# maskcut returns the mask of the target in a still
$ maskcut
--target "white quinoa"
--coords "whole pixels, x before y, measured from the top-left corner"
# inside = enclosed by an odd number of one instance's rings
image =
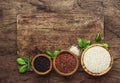
[[[80,51],[77,46],[73,45],[69,48],[69,52],[70,51],[75,54],[75,55],[80,56]]]
[[[100,73],[107,69],[109,67],[111,60],[110,54],[109,51],[108,51],[104,48],[99,46],[95,46],[90,48],[85,52],[84,56],[83,60],[84,58],[84,63],[87,69],[92,72],[95,73]]]

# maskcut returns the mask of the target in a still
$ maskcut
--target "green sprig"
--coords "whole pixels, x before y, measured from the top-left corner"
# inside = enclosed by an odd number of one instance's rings
[[[84,42],[82,38],[79,38],[78,41],[78,46],[83,50],[87,48],[91,43],[91,42],[92,41],[88,40]]]
[[[109,48],[111,46],[107,43],[101,43],[101,37],[100,33],[97,33],[96,38],[95,37],[96,42],[107,48]]]
[[[54,52],[53,53],[47,50],[44,52],[49,56],[50,56],[52,60],[60,51],[61,50],[54,50]]]
[[[111,46],[107,43],[101,43],[101,45],[107,48],[109,48]]]
[[[26,64],[24,60],[25,59],[20,58],[16,58],[18,59],[16,60],[19,65],[25,65]]]
[[[32,71],[32,66],[30,56],[24,56],[26,57],[17,58],[16,61],[20,66],[19,69],[19,73],[24,73],[28,70]]]
[[[96,38],[95,39],[97,43],[100,43],[101,39],[101,37],[100,33],[97,33]]]
[[[26,72],[27,68],[27,65],[21,65],[23,66],[19,67],[19,72],[22,73]]]

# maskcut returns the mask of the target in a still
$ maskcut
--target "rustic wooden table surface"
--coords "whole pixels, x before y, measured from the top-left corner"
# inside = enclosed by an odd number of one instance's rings
[[[49,82],[54,83],[119,83],[120,81],[120,41],[120,0],[73,0],[47,0],[0,0],[0,83],[51,83]],[[52,13],[50,12],[59,13],[68,13],[66,14],[73,13],[81,13],[86,14],[86,13],[90,14],[103,15],[104,17],[105,37],[105,41],[109,43],[110,43],[111,46],[110,49],[112,52],[114,56],[114,63],[112,68],[110,72],[103,76],[99,77],[94,77],[90,76],[84,72],[81,72],[84,77],[77,73],[75,74],[78,74],[78,77],[71,76],[73,77],[59,79],[59,77],[52,78],[51,74],[57,74],[52,71],[52,73],[46,76],[39,76],[30,72],[23,74],[22,75],[18,73],[18,65],[17,65],[15,60],[18,56],[17,55],[17,39],[16,41],[17,33],[17,24],[16,19],[18,14],[23,14],[46,13]]]

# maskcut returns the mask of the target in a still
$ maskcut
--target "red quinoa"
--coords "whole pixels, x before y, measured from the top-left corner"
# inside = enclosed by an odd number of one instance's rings
[[[75,68],[77,64],[76,58],[70,53],[68,52],[63,52],[59,54],[56,58],[55,64],[57,69],[61,72],[65,73],[69,73],[73,71]]]

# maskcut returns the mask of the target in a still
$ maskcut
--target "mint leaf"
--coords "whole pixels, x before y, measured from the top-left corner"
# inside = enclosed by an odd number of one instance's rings
[[[32,62],[30,58],[30,56],[26,56],[22,58],[24,59],[24,60],[27,64],[28,70],[32,71]]]
[[[27,65],[24,65],[19,68],[19,72],[22,73],[26,72],[27,68]]]
[[[95,39],[97,43],[98,41],[98,44],[101,40],[101,36],[100,33],[97,33],[96,38]]]
[[[107,43],[102,43],[102,47],[103,46],[107,48],[109,48],[111,46]]]
[[[27,64],[29,60],[29,56],[26,56],[22,58]]]
[[[19,72],[22,73],[23,73],[28,70],[32,71],[32,62],[30,58],[30,56],[24,56],[26,57],[18,58],[16,59],[17,63],[21,65],[23,65],[19,68]]]
[[[30,69],[30,63],[31,65],[30,61],[30,57],[28,55],[28,63],[27,61],[28,65],[27,63],[28,69]]]
[[[30,62],[28,63],[30,63],[30,67],[29,70],[32,71],[32,60],[30,58]]]
[[[89,40],[85,42],[84,43],[84,49],[86,49],[91,43],[91,41]]]
[[[52,57],[54,55],[49,51],[47,50],[45,51],[48,56]]]
[[[59,52],[60,54],[60,50],[55,50],[53,53],[55,57]]]
[[[78,45],[81,49],[82,48],[84,47],[84,43],[82,39],[80,39],[82,38],[78,39]]]
[[[52,56],[51,59],[54,59],[54,56]]]
[[[47,50],[45,51],[47,55],[51,57],[52,60],[60,51],[61,50],[56,50],[52,53],[49,51]]]
[[[26,64],[24,60],[25,59],[20,58],[16,58],[18,59],[16,60],[19,65],[25,65]]]

